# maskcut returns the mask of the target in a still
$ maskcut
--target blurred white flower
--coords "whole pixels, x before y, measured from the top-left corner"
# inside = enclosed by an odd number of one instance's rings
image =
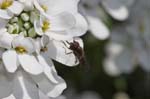
[[[124,46],[118,43],[112,42],[108,44],[106,49],[107,51],[107,55],[108,55],[104,62],[104,69],[107,74],[111,76],[118,76],[122,73],[131,73],[133,70],[135,65],[134,63],[133,65],[134,61],[131,55],[132,55],[128,50],[127,48],[124,48]]]
[[[117,68],[122,73],[131,73],[135,68],[135,66],[140,65],[142,69],[146,71],[146,72],[150,72],[150,65],[149,67],[150,61],[150,43],[149,45],[150,39],[150,30],[149,9],[150,9],[148,4],[150,4],[149,1],[145,0],[144,4],[143,1],[137,0],[136,4],[135,4],[131,10],[131,17],[130,17],[128,22],[120,26],[117,26],[113,31],[110,43],[108,44],[112,46],[111,49],[109,46],[108,56],[106,60],[106,63],[110,63],[110,61],[114,64],[112,66]],[[114,53],[113,48],[115,48],[115,45],[118,45],[122,47],[121,50],[118,51],[116,50],[117,53]],[[105,64],[106,67],[110,67],[110,64]],[[112,60],[108,60],[109,59],[110,59]],[[140,13],[137,13],[138,12]]]
[[[123,49],[123,46],[120,45],[116,43],[111,43],[113,44],[108,44],[106,49],[106,53],[110,56],[108,57],[104,60],[104,66],[103,64],[104,68],[103,66],[105,72],[110,75],[113,76],[117,76],[121,74],[120,70],[118,69],[120,68],[117,68],[114,60],[117,56]]]
[[[80,93],[77,92],[75,88],[73,88],[69,87],[66,91],[64,95],[66,98],[64,99],[103,99],[101,97],[97,92],[88,90],[86,91],[84,91]]]
[[[127,93],[123,92],[120,92],[116,93],[113,97],[113,99],[130,99],[129,95]]]
[[[60,77],[58,75],[53,64],[52,59],[53,59],[63,64],[70,66],[75,66],[80,62],[76,62],[76,57],[74,54],[69,48],[70,45],[64,44],[65,41],[72,42],[75,40],[83,47],[83,42],[78,36],[85,34],[87,29],[87,24],[83,16],[78,13],[77,9],[77,5],[80,0],[68,0],[67,4],[66,3],[67,0],[61,0],[63,1],[57,0],[53,1],[53,0],[46,1],[36,0],[0,0],[0,99],[6,98],[27,99],[40,99],[39,95],[39,91],[48,97],[53,98],[59,96],[63,91],[66,87],[65,81]],[[66,51],[72,52],[68,55]]]
[[[102,99],[99,94],[98,94],[95,92],[90,91],[86,91],[82,93],[81,96],[80,96],[76,99]]]
[[[83,1],[81,7],[81,13],[82,11],[85,15],[89,23],[89,29],[95,37],[101,40],[107,39],[108,38],[110,34],[110,30],[109,29],[106,25],[105,23],[107,22],[109,25],[111,23],[108,23],[111,20],[107,17],[109,16],[104,12],[106,11],[110,16],[116,20],[121,21],[123,21],[127,19],[129,15],[128,6],[129,5],[134,1],[132,0],[126,0],[122,1],[118,0],[91,0],[93,1],[89,0],[81,0]],[[106,10],[105,11],[103,10],[102,9],[102,8]]]

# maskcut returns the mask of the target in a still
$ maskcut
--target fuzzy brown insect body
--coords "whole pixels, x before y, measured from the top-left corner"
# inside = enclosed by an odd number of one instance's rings
[[[76,57],[77,58],[76,61],[76,63],[78,59],[81,65],[82,63],[82,65],[85,64],[85,57],[83,49],[78,42],[74,40],[73,42],[68,42],[68,41],[66,42],[70,45],[69,49],[72,50],[73,53]]]
[[[85,66],[86,66],[85,70],[88,71],[90,70],[90,67],[86,60],[83,48],[82,48],[78,42],[74,40],[75,41],[71,42],[65,41],[67,42],[62,41],[65,46],[72,51],[68,53],[66,51],[66,54],[69,54],[73,53],[74,54],[76,58],[75,62],[76,64],[79,60],[80,65]],[[68,43],[69,47],[67,45]],[[66,45],[66,43],[67,43],[67,44]]]

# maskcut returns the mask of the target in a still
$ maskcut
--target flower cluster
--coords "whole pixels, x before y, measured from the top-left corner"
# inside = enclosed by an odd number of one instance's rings
[[[99,39],[102,40],[103,40],[107,39],[110,35],[111,32],[110,27],[112,27],[112,17],[115,20],[120,21],[124,21],[128,18],[129,14],[129,12],[128,8],[133,4],[134,0],[81,0],[84,2],[81,2],[81,12],[84,13],[89,24],[89,30],[93,35],[94,36]]]
[[[131,14],[129,20],[121,25],[117,26],[113,29],[111,39],[107,47],[107,51],[108,55],[104,64],[105,64],[104,69],[110,74],[115,76],[121,73],[125,73],[128,74],[133,72],[136,68],[136,67],[140,66],[145,72],[149,73],[150,71],[150,43],[149,45],[150,39],[150,31],[149,27],[150,25],[149,16],[150,18],[149,11],[150,2],[146,0],[143,1],[137,0],[136,3],[131,10]],[[111,71],[113,70],[114,72]]]
[[[19,0],[0,0],[0,61],[0,99],[2,99],[9,96],[13,96],[17,99],[39,99],[39,91],[50,97],[55,97],[59,96],[66,87],[65,81],[60,77],[59,77],[53,64],[52,59],[69,66],[73,66],[79,64],[76,61],[76,57],[73,53],[67,54],[67,51],[71,52],[72,50],[69,49],[69,44],[64,44],[66,41],[71,42],[75,39],[82,47],[83,45],[82,40],[78,37],[86,33],[87,28],[87,24],[83,16],[78,13],[77,7],[79,0]]]

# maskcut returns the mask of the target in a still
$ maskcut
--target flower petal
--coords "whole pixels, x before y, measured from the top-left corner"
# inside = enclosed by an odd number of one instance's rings
[[[37,57],[39,61],[39,63],[43,65],[44,67],[44,74],[52,81],[50,82],[57,83],[58,83],[57,79],[54,78],[56,77],[54,77],[52,69],[50,68],[53,64],[52,63],[50,64],[47,63],[44,58],[40,55],[37,56]],[[51,60],[51,62],[52,62],[52,61]],[[49,65],[50,65],[50,66],[49,67]]]
[[[14,97],[15,96],[11,94],[10,96],[3,98],[4,99],[17,99]]]
[[[11,48],[11,44],[13,39],[13,36],[5,31],[3,32],[1,32],[0,35],[0,47],[10,49]]]
[[[120,75],[121,73],[121,72],[118,67],[117,67],[113,58],[106,58],[104,61],[104,65],[103,66],[104,70],[108,75],[116,77]]]
[[[47,46],[50,40],[48,36],[47,35],[43,35],[41,39],[41,46],[43,47]]]
[[[0,73],[0,99],[2,99],[8,96],[13,92],[12,87],[13,89],[13,85],[11,84],[13,84],[11,80],[11,79],[8,78],[6,74],[4,74]]]
[[[65,12],[63,12],[57,15],[53,16],[50,17],[49,15],[50,25],[50,30],[53,31],[62,31],[67,30],[73,27],[74,25],[75,27],[76,22],[75,18],[71,13]]]
[[[7,71],[11,73],[14,73],[17,69],[17,68],[19,65],[17,56],[16,52],[12,50],[7,50],[9,51],[4,52],[2,56],[2,59]]]
[[[80,36],[84,35],[87,31],[88,29],[88,25],[84,17],[78,13],[75,15],[76,21],[76,22],[75,26],[68,31],[67,30],[68,34],[75,36]]]
[[[1,58],[5,50],[1,48],[0,49],[0,56]]]
[[[33,55],[23,54],[19,54],[18,57],[20,63],[24,70],[29,73],[35,75],[37,75],[43,72],[43,68],[41,64],[39,64],[37,60]]]
[[[105,26],[103,22],[98,18],[90,16],[87,16],[87,17],[89,24],[89,29],[93,35],[97,38],[101,40],[107,39],[109,37],[110,33],[109,29]]]
[[[129,14],[128,9],[123,5],[119,2],[117,1],[119,0],[106,0],[102,2],[103,4],[103,5],[108,12],[113,18],[117,20],[122,21],[128,18]]]
[[[140,62],[141,66],[145,71],[150,72],[150,64],[149,66],[150,62],[150,58],[148,50],[147,52],[146,49],[142,48],[139,50],[137,50],[138,60]]]
[[[42,9],[41,7],[40,9],[40,5],[44,5],[48,7],[48,11],[45,13],[48,13],[50,15],[55,15],[64,11],[71,12],[71,13],[75,13],[79,10],[77,10],[78,5],[77,7],[79,0],[58,0],[52,1],[54,0],[47,0],[49,1],[45,0],[40,1],[42,0],[38,0],[39,3],[35,2],[35,4],[36,8],[42,12],[43,12]],[[36,0],[35,0],[33,1],[38,1]]]
[[[39,35],[43,35],[44,34],[41,27],[40,22],[37,20],[35,20],[34,23],[34,28],[37,34]]]
[[[74,66],[78,64],[79,64],[78,60],[72,51],[73,50],[68,49],[70,45],[64,43],[66,42],[62,41],[58,41],[55,40],[51,41],[48,45],[48,51],[44,53],[43,52],[44,57],[51,58],[63,64],[70,66]],[[74,40],[78,42],[81,48],[82,47],[83,49],[83,41],[79,38],[75,38],[70,40],[69,41],[69,42],[73,42]]]
[[[74,38],[73,37],[73,35],[70,35],[66,32],[68,31],[63,31],[59,32],[50,32],[46,34],[50,39],[61,40],[66,40]]]
[[[0,32],[2,28],[3,30],[5,28],[7,23],[8,23],[8,21],[0,18]]]
[[[45,94],[50,97],[56,97],[60,95],[66,87],[66,85],[65,81],[58,76],[59,78],[59,83],[55,84],[50,81],[47,77],[48,76],[46,76],[43,74],[39,75],[41,76],[37,75],[39,76],[32,76],[32,77],[37,84],[40,90]]]
[[[114,60],[116,64],[116,65],[119,69],[121,72],[126,73],[131,73],[134,69],[135,64],[134,63],[134,59],[132,55],[132,51],[129,50],[131,49],[124,49]]]
[[[61,82],[63,83],[59,84],[53,88],[54,89],[47,94],[49,97],[57,97],[61,95],[64,90],[65,88],[66,90],[66,83],[65,82]]]
[[[44,60],[43,56],[39,55],[38,58],[41,64],[43,64],[43,65],[45,69],[44,68],[44,73],[39,76],[40,75],[34,76],[32,76],[35,81],[38,85],[40,90],[45,94],[50,97],[56,97],[60,95],[66,87],[66,84],[64,80],[59,76],[58,75],[56,71],[53,63],[49,58],[45,57],[45,58]]]
[[[5,19],[9,19],[13,17],[13,14],[8,12],[9,11],[5,10],[0,9],[0,18]]]
[[[39,90],[39,95],[40,99],[49,99],[49,97],[44,94],[44,93]]]
[[[20,35],[16,37],[15,37],[12,42],[12,44],[13,48],[20,47],[18,46],[24,47],[27,51],[29,53],[33,53],[35,51],[35,47],[32,39],[30,38],[26,38],[21,35]]]
[[[63,64],[70,66],[74,66],[78,64],[80,62],[77,61],[76,63],[76,58],[74,54],[73,54],[71,50],[69,50],[65,44],[64,45],[63,41],[61,41],[63,42],[54,40],[52,41],[48,44],[48,51],[44,53],[45,57],[47,56]]]
[[[33,10],[34,7],[33,3],[34,5],[33,0],[17,0],[20,1],[24,6],[24,11],[28,11],[31,10],[29,11]]]
[[[38,89],[36,85],[32,79],[24,72],[22,71],[21,71],[17,72],[17,73],[14,80],[13,85],[14,83],[13,94],[16,98],[17,99],[39,99]]]
[[[8,8],[8,10],[17,15],[21,13],[22,12],[24,7],[23,4],[19,3],[18,1],[14,1],[12,5]]]

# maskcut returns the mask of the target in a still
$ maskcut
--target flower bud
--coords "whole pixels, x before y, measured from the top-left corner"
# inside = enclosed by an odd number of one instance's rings
[[[28,34],[29,37],[35,37],[36,36],[36,32],[35,32],[34,28],[30,28],[32,29],[29,29]]]
[[[10,22],[13,23],[18,22],[18,17],[15,17],[11,19]]]
[[[30,15],[30,22],[33,23],[35,22],[33,21],[38,19],[38,16],[36,12],[31,12]]]
[[[7,33],[11,33],[9,34],[13,33],[14,29],[13,25],[10,25],[9,23],[7,31],[9,32]]]
[[[14,34],[18,34],[19,32],[19,25],[16,23],[14,23],[13,26],[14,29],[12,33]]]
[[[29,21],[30,18],[28,14],[26,13],[22,13],[21,16],[22,20],[25,21]]]
[[[24,25],[24,28],[27,29],[27,30],[31,28],[31,24],[28,22],[27,21]]]
[[[27,37],[27,31],[25,30],[19,33],[22,34],[26,37]]]

